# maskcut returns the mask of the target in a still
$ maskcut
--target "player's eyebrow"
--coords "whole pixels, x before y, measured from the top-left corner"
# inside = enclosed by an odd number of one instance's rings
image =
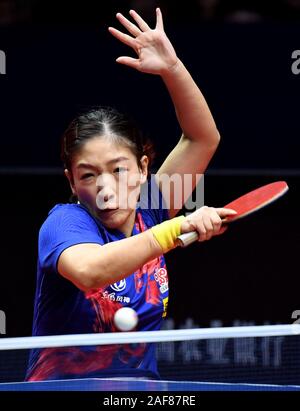
[[[109,160],[106,164],[107,164],[107,165],[116,163],[122,161],[127,161],[125,160],[129,161],[129,158],[128,158],[124,156],[119,156],[121,157],[118,157],[114,159]]]
[[[109,165],[117,163],[121,161],[129,161],[129,158],[128,158],[124,156],[120,156],[118,157],[110,160],[105,164],[108,165]],[[80,162],[77,166],[77,168],[97,168],[96,166],[88,163]]]

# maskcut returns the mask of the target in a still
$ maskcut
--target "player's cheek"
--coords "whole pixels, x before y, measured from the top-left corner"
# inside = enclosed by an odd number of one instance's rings
[[[129,187],[128,192],[128,199],[127,201],[129,210],[130,209],[135,209],[139,197],[140,191],[140,187],[138,186],[136,187]]]
[[[91,205],[94,203],[95,203],[96,199],[97,192],[96,187],[91,187],[87,188],[82,188],[78,190],[78,197],[82,202],[87,203]]]

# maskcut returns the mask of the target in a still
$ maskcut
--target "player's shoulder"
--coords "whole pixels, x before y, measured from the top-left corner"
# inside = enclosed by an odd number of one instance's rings
[[[46,230],[50,227],[61,227],[72,224],[78,225],[83,224],[89,224],[96,225],[95,221],[86,208],[80,204],[70,203],[65,204],[56,204],[49,212],[47,217],[41,227],[40,231]]]
[[[75,216],[77,218],[81,216],[83,218],[92,218],[89,213],[87,209],[80,204],[76,203],[66,203],[64,204],[60,203],[62,204],[57,204],[49,211],[47,219],[57,219]]]

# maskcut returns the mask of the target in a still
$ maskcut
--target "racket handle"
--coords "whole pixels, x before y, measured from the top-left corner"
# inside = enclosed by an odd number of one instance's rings
[[[177,237],[177,244],[182,247],[185,247],[189,245],[198,240],[198,233],[195,231],[191,232],[185,233]]]

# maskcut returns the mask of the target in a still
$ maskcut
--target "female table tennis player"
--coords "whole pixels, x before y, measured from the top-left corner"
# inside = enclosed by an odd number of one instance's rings
[[[234,214],[233,210],[203,207],[186,217],[176,215],[184,202],[175,208],[174,198],[169,198],[169,208],[165,210],[160,197],[155,203],[160,207],[141,206],[140,191],[146,185],[151,155],[139,132],[127,118],[112,109],[100,108],[82,114],[73,120],[63,136],[62,153],[66,174],[73,194],[76,199],[74,203],[56,205],[50,212],[40,231],[36,297],[34,314],[33,335],[47,335],[112,332],[117,330],[113,320],[113,313],[123,306],[131,306],[140,317],[136,330],[158,330],[166,313],[168,297],[168,278],[163,254],[174,248],[176,239],[179,234],[196,230],[199,234],[199,241],[209,240],[212,236],[222,234],[221,218]],[[116,61],[142,72],[160,76],[171,96],[182,131],[180,140],[161,166],[156,176],[157,186],[161,189],[159,175],[187,174],[196,175],[204,172],[219,143],[219,134],[204,97],[179,58],[164,31],[161,11],[156,9],[156,29],[152,29],[135,11],[129,11],[133,23],[119,13],[117,19],[128,33],[124,33],[110,26],[109,31],[118,40],[133,48],[138,58],[120,57]],[[26,379],[31,381],[38,380],[110,376],[158,378],[154,349],[152,343],[126,346],[74,347],[32,350]]]

